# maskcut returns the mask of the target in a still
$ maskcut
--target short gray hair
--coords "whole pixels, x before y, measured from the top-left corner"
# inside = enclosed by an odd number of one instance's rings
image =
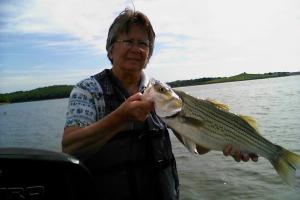
[[[112,46],[120,33],[128,33],[131,25],[135,24],[139,25],[144,28],[148,36],[149,42],[149,58],[151,57],[153,52],[154,46],[155,37],[155,33],[149,20],[147,16],[142,13],[141,12],[132,10],[128,8],[127,8],[119,14],[115,19],[111,25],[109,29],[108,35],[106,43],[107,56],[112,64],[112,59],[110,59],[108,54],[111,50]]]

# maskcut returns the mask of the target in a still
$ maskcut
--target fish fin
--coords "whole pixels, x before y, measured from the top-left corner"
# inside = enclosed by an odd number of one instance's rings
[[[253,117],[249,116],[241,115],[238,116],[240,117],[245,121],[252,127],[257,131],[255,132],[259,134],[259,132],[256,121]]]
[[[195,155],[198,155],[199,154],[197,150],[197,146],[195,142],[194,142],[190,139],[181,135],[176,131],[172,129],[172,130],[174,134],[179,140],[189,151]]]
[[[276,159],[272,160],[271,161],[272,164],[281,178],[288,184],[291,186],[294,186],[295,182],[296,171],[297,169],[300,170],[300,156],[281,147],[282,149],[279,153],[280,156],[276,157]]]
[[[220,109],[221,110],[228,112],[229,112],[229,106],[225,104],[224,104],[212,99],[206,99],[206,101],[212,104],[216,107]]]
[[[192,154],[197,155],[199,154],[196,147],[197,146],[195,142],[194,143],[191,139],[184,137],[182,137],[183,143],[184,145]]]

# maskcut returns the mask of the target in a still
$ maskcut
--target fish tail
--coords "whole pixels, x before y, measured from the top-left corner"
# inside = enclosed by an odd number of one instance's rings
[[[279,157],[278,155],[277,158],[272,160],[271,162],[279,175],[285,182],[291,186],[293,186],[295,182],[296,170],[299,169],[300,171],[300,156],[281,147],[280,146],[281,150],[279,153]]]

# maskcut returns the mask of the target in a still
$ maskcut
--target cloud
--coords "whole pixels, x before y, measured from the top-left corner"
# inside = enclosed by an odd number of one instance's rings
[[[106,2],[95,0],[84,1],[80,0],[66,0],[62,1],[58,0],[45,0],[41,1],[37,0],[29,0],[21,4],[7,3],[4,9],[7,16],[2,32],[28,34],[61,35],[67,35],[71,38],[76,38],[98,50],[100,49],[102,53],[105,52],[104,46],[105,42],[109,26],[116,14],[114,10],[122,10],[124,4],[120,1],[108,1]]]
[[[272,71],[299,71],[300,57],[300,2],[296,0],[254,0],[250,1],[232,0],[192,0],[188,1],[176,0],[133,0],[136,9],[142,11],[149,17],[156,32],[156,48],[147,68],[147,72],[165,81],[195,78],[206,76],[224,76],[245,72],[262,73]],[[9,1],[1,7],[0,12],[5,14],[5,20],[1,20],[1,33],[29,34],[54,36],[40,39],[34,43],[46,48],[53,49],[58,53],[87,53],[93,53],[102,56],[106,54],[105,46],[108,29],[115,17],[126,7],[133,7],[131,1],[67,0],[29,0],[25,1]],[[64,36],[58,39],[58,35]]]
[[[182,48],[195,54],[200,53],[205,49],[215,54],[215,49],[221,52],[228,52],[228,50],[238,51],[242,50],[246,53],[249,48],[240,48],[253,43],[268,50],[277,45],[273,40],[284,41],[278,43],[284,47],[299,44],[300,30],[299,9],[299,3],[296,1],[272,0],[260,1],[256,0],[250,1],[228,0],[183,1],[179,0],[164,1],[134,0],[135,8],[144,12],[148,15],[152,22],[158,36],[157,42],[164,44],[166,49],[175,49]],[[105,54],[105,42],[109,26],[118,13],[126,7],[133,7],[131,1],[107,1],[91,0],[87,1],[79,0],[46,0],[40,1],[36,0],[32,0],[16,6],[8,5],[6,9],[13,13],[20,13],[10,20],[9,31],[28,33],[54,34],[67,34],[73,38],[77,38]]]

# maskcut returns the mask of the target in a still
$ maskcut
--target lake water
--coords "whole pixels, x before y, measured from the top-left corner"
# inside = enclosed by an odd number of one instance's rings
[[[173,151],[177,160],[177,165],[180,177],[181,199],[201,200],[230,199],[273,199],[300,200],[300,170],[298,170],[296,184],[293,189],[283,183],[267,159],[260,157],[258,162],[237,163],[230,157],[224,157],[222,152],[210,152],[201,156],[193,156],[172,136]],[[271,141],[299,154],[300,154],[300,75],[287,77],[205,85],[179,88],[195,96],[214,99],[230,106],[232,112],[253,116],[257,121],[261,134]],[[0,147],[30,147],[57,151],[61,151],[60,143],[62,135],[68,98],[53,100],[0,105]]]

